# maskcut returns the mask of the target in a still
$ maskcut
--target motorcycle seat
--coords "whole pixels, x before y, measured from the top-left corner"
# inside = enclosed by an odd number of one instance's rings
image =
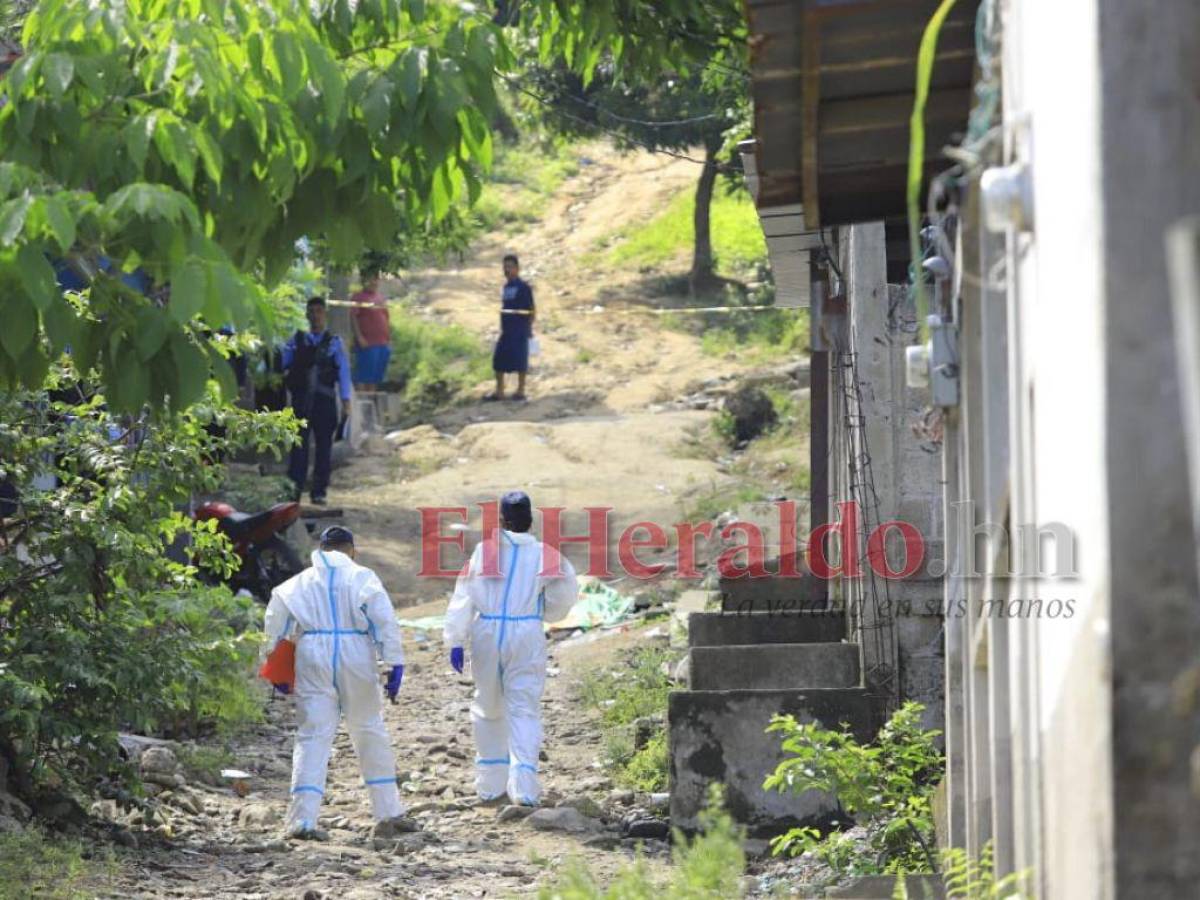
[[[270,519],[272,511],[269,509],[256,513],[233,512],[221,521],[221,530],[230,538],[235,540],[254,531]]]

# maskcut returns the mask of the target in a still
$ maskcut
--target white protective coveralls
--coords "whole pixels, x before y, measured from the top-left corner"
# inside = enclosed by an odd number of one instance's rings
[[[376,663],[377,655],[388,667],[404,663],[401,636],[392,604],[377,575],[341,552],[317,550],[312,553],[312,566],[274,589],[264,619],[269,648],[285,637],[296,642],[296,697],[297,723],[287,829],[291,831],[315,829],[326,782],[327,766],[340,715],[344,713],[376,821],[402,816],[405,811],[398,794],[394,756],[382,716],[382,690]]]
[[[471,710],[477,752],[475,785],[480,798],[493,799],[507,792],[514,804],[536,805],[542,792],[537,772],[542,735],[540,702],[546,678],[547,652],[543,622],[564,618],[578,598],[576,574],[570,562],[530,534],[498,530],[498,575],[484,575],[484,543],[478,544],[460,576],[447,612],[444,636],[447,647],[470,647],[476,691]]]

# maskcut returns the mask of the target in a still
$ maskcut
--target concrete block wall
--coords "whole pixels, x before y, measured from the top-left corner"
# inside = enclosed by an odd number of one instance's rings
[[[842,228],[839,236],[849,309],[849,327],[844,349],[854,354],[863,428],[851,435],[844,420],[830,421],[831,444],[843,458],[833,461],[843,469],[830,504],[855,498],[845,457],[851,452],[869,458],[878,510],[867,509],[868,527],[895,520],[914,526],[924,539],[924,561],[913,577],[875,585],[873,594],[883,598],[884,609],[873,612],[866,587],[847,585],[834,594],[863,598],[864,627],[886,628],[889,617],[893,642],[889,663],[894,666],[897,700],[917,700],[925,706],[927,727],[941,728],[944,718],[944,657],[942,635],[942,576],[945,570],[942,474],[940,449],[913,428],[926,420],[927,392],[908,388],[905,377],[905,349],[917,341],[915,306],[905,286],[887,284],[884,227],[880,222]],[[904,563],[903,539],[893,530],[886,544],[891,567],[900,570]],[[863,641],[864,669],[871,670],[872,641]],[[861,490],[857,496],[871,502],[870,490]]]

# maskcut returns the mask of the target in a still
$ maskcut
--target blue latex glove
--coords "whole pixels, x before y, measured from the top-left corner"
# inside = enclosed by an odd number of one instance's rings
[[[457,673],[462,674],[464,669],[464,649],[461,647],[453,647],[450,652],[450,663],[452,667]]]
[[[404,665],[397,665],[392,667],[390,674],[385,685],[385,690],[390,701],[394,703],[401,686],[404,669]]]
[[[274,684],[273,686],[275,690],[281,694],[286,695],[290,694],[290,685],[286,683],[281,683],[279,684]]]

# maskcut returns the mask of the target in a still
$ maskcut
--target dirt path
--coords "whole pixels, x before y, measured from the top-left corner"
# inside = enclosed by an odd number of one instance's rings
[[[419,507],[470,505],[516,486],[529,490],[536,504],[568,507],[567,527],[579,529],[584,506],[613,507],[613,542],[623,525],[642,518],[672,524],[688,490],[723,479],[712,462],[681,457],[675,447],[713,413],[672,403],[698,382],[736,373],[737,364],[702,358],[697,339],[663,328],[662,320],[644,313],[646,272],[600,277],[580,263],[600,238],[621,224],[647,219],[696,174],[691,164],[641,155],[621,157],[596,146],[577,174],[558,190],[541,224],[518,236],[485,240],[462,267],[419,272],[407,287],[421,298],[426,314],[487,336],[496,329],[501,254],[517,251],[537,296],[542,354],[530,379],[528,405],[472,402],[444,413],[392,443],[378,442],[335,475],[330,497],[358,536],[363,562],[376,568],[406,617],[435,614],[444,609],[448,582],[418,578]],[[272,702],[267,723],[236,748],[237,765],[253,773],[250,795],[241,798],[228,788],[191,784],[166,802],[169,839],[147,838],[121,869],[121,897],[486,897],[526,895],[573,856],[582,856],[600,874],[631,860],[636,842],[621,837],[620,822],[648,804],[614,790],[600,769],[601,733],[574,699],[572,683],[581,671],[609,659],[618,645],[649,638],[625,632],[591,643],[554,647],[545,705],[547,731],[544,773],[553,797],[594,801],[603,808],[607,825],[581,834],[536,831],[523,821],[500,821],[496,809],[476,807],[470,795],[472,749],[468,715],[469,683],[448,670],[438,634],[405,633],[408,667],[400,703],[386,709],[406,798],[425,831],[421,835],[375,848],[354,754],[345,735],[338,736],[321,823],[332,835],[329,843],[284,843],[277,838],[288,794],[293,713],[290,702]],[[665,865],[666,843],[646,844],[651,865]]]
[[[446,583],[416,577],[420,506],[472,506],[519,485],[529,491],[536,505],[566,507],[564,522],[578,535],[585,524],[585,506],[611,506],[613,544],[626,525],[645,518],[670,526],[680,516],[683,494],[724,480],[713,461],[683,458],[677,450],[690,429],[703,428],[711,412],[686,408],[678,401],[702,383],[717,381],[743,370],[736,362],[704,357],[697,338],[666,328],[662,318],[644,311],[670,302],[647,291],[654,272],[598,272],[586,262],[600,240],[616,228],[650,220],[677,192],[690,186],[696,174],[692,163],[644,154],[621,156],[596,145],[586,153],[579,173],[556,191],[540,224],[520,235],[484,239],[471,259],[459,268],[418,271],[404,287],[432,318],[461,325],[487,339],[497,332],[501,258],[506,251],[519,252],[524,275],[533,285],[539,309],[537,332],[543,348],[530,373],[528,404],[481,403],[491,384],[479,385],[474,402],[448,410],[405,437],[398,451],[364,455],[336,476],[332,500],[345,510],[347,525],[370,536],[363,560],[380,572],[399,606],[444,596]]]

